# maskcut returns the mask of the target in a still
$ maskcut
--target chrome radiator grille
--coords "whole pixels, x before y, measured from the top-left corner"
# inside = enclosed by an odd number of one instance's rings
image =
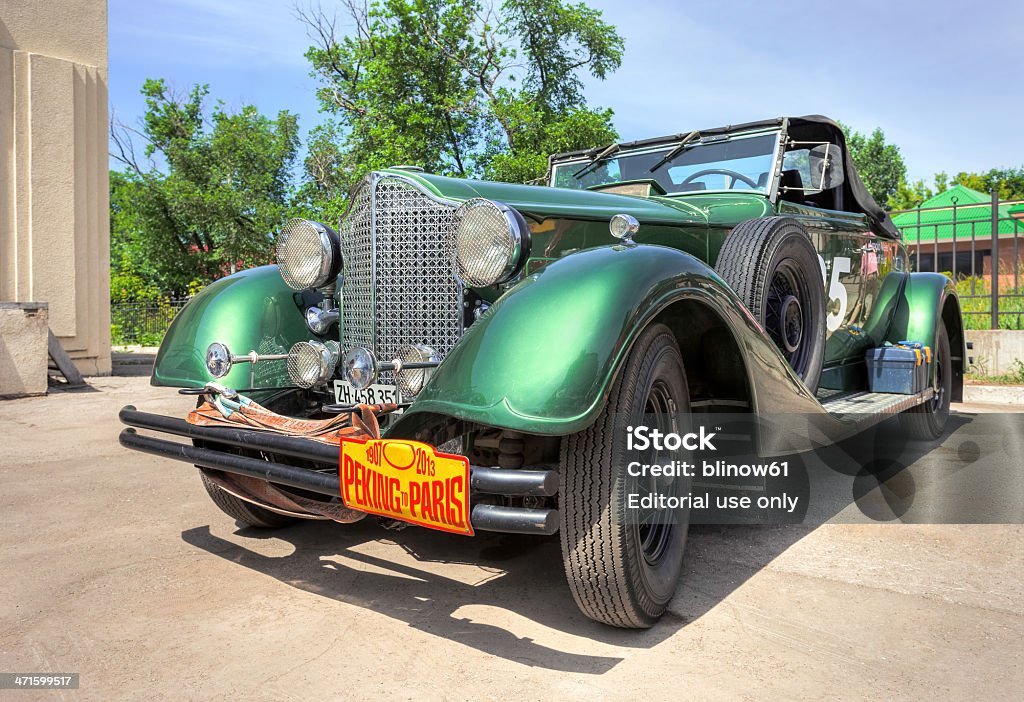
[[[369,348],[384,362],[393,359],[402,345],[420,343],[428,345],[444,358],[461,335],[460,288],[453,275],[448,243],[454,223],[454,208],[432,200],[414,186],[396,177],[370,175],[357,189],[340,228],[344,261],[342,346],[344,351],[360,345]],[[394,383],[390,373],[382,373],[378,383]]]

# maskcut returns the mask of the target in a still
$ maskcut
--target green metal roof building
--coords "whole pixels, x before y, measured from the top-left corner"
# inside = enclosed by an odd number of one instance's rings
[[[992,223],[992,196],[960,185],[956,185],[922,203],[921,208],[892,214],[892,222],[902,231],[904,241],[916,270],[927,270],[956,273],[957,277],[972,275],[991,275]],[[1000,267],[1003,273],[1014,270],[1014,261],[1024,256],[1018,238],[1024,234],[1024,201],[1007,201],[997,203],[997,221]]]

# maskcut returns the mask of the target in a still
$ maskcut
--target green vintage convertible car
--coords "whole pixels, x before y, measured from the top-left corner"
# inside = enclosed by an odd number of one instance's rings
[[[686,535],[685,519],[644,523],[624,518],[623,445],[612,439],[617,417],[671,417],[718,412],[816,417],[818,431],[838,438],[897,413],[911,435],[930,440],[943,434],[951,400],[961,397],[965,345],[958,298],[948,277],[912,271],[900,235],[860,181],[835,121],[810,115],[703,130],[552,156],[545,185],[503,184],[430,175],[413,166],[374,171],[356,187],[337,231],[319,223],[293,220],[278,236],[278,265],[247,270],[215,282],[194,298],[172,323],[156,360],[152,383],[202,395],[226,417],[253,402],[285,417],[328,421],[364,404],[398,410],[379,414],[381,435],[325,443],[293,430],[206,426],[125,407],[122,445],[196,465],[214,502],[227,514],[252,527],[277,527],[303,517],[349,522],[375,513],[390,527],[401,521],[464,534],[482,530],[560,536],[569,588],[584,614],[617,627],[646,627],[657,621],[676,589]],[[932,349],[925,383],[908,394],[870,392],[864,354],[873,348],[912,339]],[[757,438],[764,454],[810,447],[814,438],[765,433]],[[137,427],[192,439],[190,444],[136,432]]]

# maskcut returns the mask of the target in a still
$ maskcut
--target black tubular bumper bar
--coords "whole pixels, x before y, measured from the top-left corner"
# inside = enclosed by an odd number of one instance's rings
[[[248,476],[277,484],[335,497],[340,495],[340,481],[336,472],[327,473],[138,434],[132,427],[121,431],[119,439],[122,446],[143,452],[174,459],[211,469]],[[124,424],[216,444],[248,448],[306,460],[326,466],[337,466],[340,454],[336,447],[304,439],[251,430],[225,427],[203,427],[189,424],[181,419],[142,412],[129,405],[121,410],[119,417]],[[557,493],[558,475],[552,470],[506,470],[487,467],[471,466],[471,487],[474,492],[513,496],[552,496]],[[556,510],[477,504],[472,507],[471,521],[475,529],[511,533],[552,535],[558,530],[558,514]]]

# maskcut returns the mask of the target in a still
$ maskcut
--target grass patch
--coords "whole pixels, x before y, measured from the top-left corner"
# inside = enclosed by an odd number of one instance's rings
[[[960,300],[965,330],[991,330],[991,280],[978,276],[973,277],[960,275],[955,283]],[[999,323],[998,328],[1005,330],[1024,330],[1024,295],[1019,288],[1009,286],[1000,288],[998,301]],[[1019,279],[1024,280],[1024,270],[1018,270]],[[1002,270],[1001,274],[1005,276],[1013,271]],[[945,276],[952,278],[952,274],[946,271]]]
[[[969,373],[965,374],[965,380],[971,384],[998,385],[1024,385],[1024,362],[1020,359],[1015,359],[1011,370],[1007,373],[992,375],[981,373]]]

